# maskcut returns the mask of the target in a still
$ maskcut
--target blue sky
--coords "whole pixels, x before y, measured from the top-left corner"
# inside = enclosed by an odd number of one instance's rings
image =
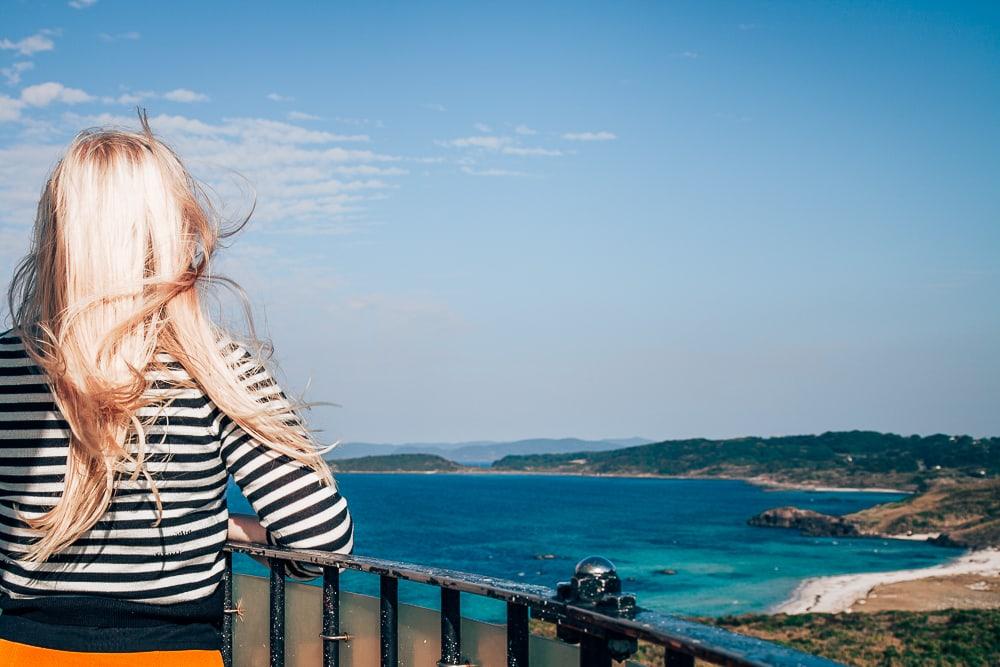
[[[315,409],[310,418],[327,440],[434,441],[536,437],[720,437],[866,428],[906,433],[1000,434],[1000,117],[1000,7],[995,3],[744,2],[740,3],[215,3],[37,2],[0,0],[0,266],[6,279],[22,252],[45,175],[75,132],[94,125],[134,124],[136,103],[147,108],[152,126],[222,198],[231,217],[248,210],[250,183],[258,201],[250,226],[220,257],[220,268],[250,291],[289,388],[341,406]]]

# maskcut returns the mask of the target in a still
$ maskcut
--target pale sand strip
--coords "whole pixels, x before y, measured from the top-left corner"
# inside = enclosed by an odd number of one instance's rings
[[[969,552],[945,564],[926,568],[907,570],[822,577],[807,579],[799,585],[788,600],[771,609],[771,613],[799,614],[813,612],[836,613],[848,610],[859,600],[865,598],[872,589],[879,585],[935,577],[965,574],[997,576],[1000,572],[1000,549],[993,548]]]

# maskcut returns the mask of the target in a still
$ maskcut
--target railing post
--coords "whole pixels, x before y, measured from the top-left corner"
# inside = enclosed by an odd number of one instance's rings
[[[441,595],[440,612],[440,632],[441,656],[437,667],[460,667],[468,665],[468,661],[463,660],[461,650],[461,616],[460,591],[443,587],[439,590]]]
[[[386,575],[380,575],[380,667],[398,667],[398,580],[394,577]]]
[[[332,566],[323,566],[323,595],[322,599],[323,607],[322,627],[323,653],[323,667],[340,667],[339,642],[348,636],[339,634],[340,602],[339,568]]]
[[[695,663],[695,658],[691,655],[672,650],[668,647],[665,647],[665,656],[664,667],[694,667]]]
[[[583,635],[580,640],[580,667],[611,667],[611,654],[608,647],[608,643],[604,638],[591,635]]]
[[[270,594],[269,598],[270,626],[270,641],[269,645],[270,657],[270,667],[284,667],[285,631],[285,565],[283,560],[276,558],[269,558],[270,570]]]
[[[529,639],[528,606],[508,601],[507,606],[507,667],[529,667]]]
[[[234,628],[233,615],[234,611],[233,606],[233,574],[232,553],[226,549],[223,554],[224,558],[223,586],[224,590],[224,610],[222,622],[221,650],[224,667],[232,667],[233,659],[233,632]]]

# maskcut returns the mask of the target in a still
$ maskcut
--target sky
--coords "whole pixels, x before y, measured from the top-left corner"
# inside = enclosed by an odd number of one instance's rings
[[[146,109],[153,131],[177,151],[231,221],[254,211],[246,228],[218,254],[216,270],[241,282],[253,302],[260,333],[272,340],[282,384],[308,400],[333,402],[308,413],[323,441],[426,442],[543,437],[730,437],[866,429],[912,434],[1000,436],[1000,4],[993,2],[571,2],[277,3],[0,0],[0,269],[4,285],[26,247],[38,196],[50,169],[77,131],[96,126],[137,127],[136,105]]]

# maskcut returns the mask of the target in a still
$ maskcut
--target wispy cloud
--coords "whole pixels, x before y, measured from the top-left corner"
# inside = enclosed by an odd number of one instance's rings
[[[359,150],[336,145],[341,142],[369,142],[368,135],[347,135],[316,131],[289,123],[261,118],[224,118],[219,122],[207,122],[182,115],[161,114],[149,119],[153,129],[180,153],[194,173],[220,200],[231,220],[241,217],[233,209],[249,209],[252,192],[258,197],[253,215],[257,231],[293,231],[300,234],[352,233],[365,227],[372,203],[389,196],[399,185],[395,181],[411,173],[400,163],[414,159],[373,150]],[[23,140],[0,151],[0,234],[11,225],[20,230],[31,222],[40,184],[67,140],[81,127],[108,126],[138,128],[135,116],[109,114],[83,115],[67,112],[55,120],[35,120],[34,133],[45,136],[45,142]],[[0,117],[23,115],[28,107],[23,101],[0,96]],[[66,92],[64,88],[35,91],[35,101],[54,101]]]
[[[132,41],[139,40],[141,37],[140,33],[136,31],[128,31],[119,33],[112,34],[104,32],[99,33],[99,38],[103,41],[107,42],[124,41]]]
[[[69,7],[80,10],[88,8],[96,4],[97,0],[71,0],[67,3]]]
[[[21,80],[21,73],[33,69],[34,63],[30,61],[21,61],[14,63],[8,67],[4,68],[0,68],[0,76],[5,77],[7,85],[17,85]]]
[[[11,122],[19,119],[21,110],[23,103],[19,100],[4,95],[0,95],[0,122]]]
[[[182,88],[179,88],[163,94],[163,98],[169,101],[181,103],[191,103],[207,101],[209,99],[207,95]]]
[[[287,119],[295,121],[311,121],[322,120],[322,118],[318,116],[302,112],[296,111],[290,111],[287,115]]]
[[[511,142],[511,138],[491,135],[485,135],[483,136],[471,136],[435,142],[444,146],[463,148],[473,147],[494,150],[499,150],[505,145]]]
[[[697,52],[689,50],[678,52],[671,54],[673,58],[688,59],[698,59],[701,55]]]
[[[498,152],[503,154],[519,156],[556,156],[564,154],[560,150],[537,147],[529,147],[518,145],[512,137],[499,135],[476,135],[446,140],[439,140],[435,142],[439,145],[454,148],[478,149]]]
[[[486,133],[490,133],[493,131],[490,125],[480,122],[474,123],[474,128],[479,132]]]
[[[505,176],[512,177],[516,177],[533,176],[527,172],[496,168],[477,169],[467,166],[462,166],[461,171],[467,174],[479,176],[492,176],[501,177]]]
[[[528,136],[537,134],[537,131],[523,124],[518,124],[514,129],[515,133],[521,135]]]
[[[349,117],[336,116],[333,120],[339,123],[358,126],[370,126],[378,128],[385,127],[381,120],[365,118]]]
[[[435,103],[424,103],[419,106],[425,109],[442,112],[448,111],[444,105]]]
[[[62,30],[54,29],[43,29],[35,34],[17,41],[13,41],[7,38],[0,39],[0,49],[5,50],[14,50],[25,56],[30,56],[35,53],[45,51],[49,51],[54,49],[54,42],[51,37],[60,35]]]
[[[563,155],[563,151],[556,149],[550,149],[537,147],[505,146],[500,150],[505,154],[519,156],[558,156]]]
[[[607,131],[599,131],[597,132],[588,132],[566,133],[562,134],[562,138],[571,141],[607,141],[616,139],[618,137],[614,133]]]
[[[266,96],[269,100],[277,102],[287,102],[294,101],[295,98],[290,96],[284,96],[275,92],[271,92]]]
[[[183,88],[179,88],[163,93],[149,90],[135,91],[127,91],[115,96],[101,96],[100,101],[106,104],[114,104],[133,105],[149,99],[161,99],[178,103],[191,103],[207,101],[211,98],[207,95]]]

